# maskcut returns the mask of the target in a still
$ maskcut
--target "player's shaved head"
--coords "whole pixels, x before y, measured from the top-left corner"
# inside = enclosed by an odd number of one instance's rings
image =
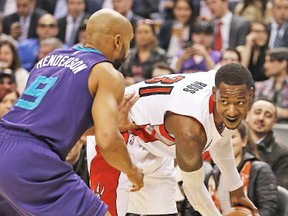
[[[113,62],[117,56],[117,52],[120,52],[123,47],[132,40],[133,36],[133,30],[131,25],[128,19],[117,12],[113,10],[109,9],[101,9],[93,14],[88,20],[86,29],[87,35],[87,40],[86,47],[91,47],[97,49],[103,53],[105,57]],[[129,47],[125,47],[125,50],[129,50]]]
[[[112,34],[124,32],[127,30],[129,31],[129,28],[132,28],[130,22],[123,16],[119,13],[113,10],[107,9],[102,9],[93,14],[88,21],[87,26],[87,33],[90,34]]]
[[[93,14],[88,21],[87,25],[86,30],[88,34],[87,43],[96,44],[94,43],[104,42],[105,46],[107,45],[107,41],[106,40],[105,42],[103,37],[111,36],[113,37],[117,34],[119,34],[123,37],[129,37],[129,32],[131,35],[133,31],[131,25],[128,19],[127,19],[119,13],[113,10],[109,9],[102,9]]]

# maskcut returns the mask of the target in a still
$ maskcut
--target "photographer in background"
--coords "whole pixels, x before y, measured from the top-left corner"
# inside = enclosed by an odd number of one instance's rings
[[[192,29],[191,37],[192,43],[187,42],[186,47],[182,53],[172,61],[171,66],[177,73],[192,73],[200,71],[207,71],[213,69],[216,65],[221,59],[221,52],[211,49],[211,46],[214,40],[213,29],[212,25],[206,21],[197,21]]]

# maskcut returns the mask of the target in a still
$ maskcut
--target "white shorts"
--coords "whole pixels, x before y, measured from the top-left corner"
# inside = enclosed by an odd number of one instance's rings
[[[128,150],[131,156],[133,161],[139,168],[143,169],[144,175],[144,187],[140,191],[131,193],[129,195],[129,201],[128,212],[136,214],[172,214],[177,213],[176,200],[176,188],[177,184],[176,177],[176,170],[174,166],[174,159],[171,157],[158,157],[154,155],[144,148],[141,144],[142,140],[137,137],[133,137],[134,141],[132,145],[128,141]]]
[[[108,204],[110,213],[114,216],[125,216],[126,212],[137,214],[173,214],[177,213],[176,200],[176,188],[177,184],[176,177],[176,170],[174,166],[174,159],[171,157],[157,157],[141,146],[142,140],[133,135],[130,135],[127,143],[127,147],[133,161],[139,168],[143,169],[144,175],[144,186],[140,191],[134,192],[130,192],[131,184],[128,180],[126,175],[122,173],[117,174],[112,174],[111,169],[114,173],[118,173],[116,169],[107,167],[107,163],[103,164],[105,161],[101,156],[97,155],[98,159],[97,160],[93,159],[91,165],[90,177],[91,185],[91,189],[96,188],[98,184],[101,184],[101,188],[105,188],[102,198],[104,202]],[[110,184],[113,178],[114,183]],[[111,185],[116,186],[111,189]]]

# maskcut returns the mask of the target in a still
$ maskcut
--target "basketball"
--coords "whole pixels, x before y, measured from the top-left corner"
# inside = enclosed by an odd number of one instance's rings
[[[249,209],[247,207],[239,206],[235,206],[228,210],[223,213],[223,216],[253,216],[253,212]]]

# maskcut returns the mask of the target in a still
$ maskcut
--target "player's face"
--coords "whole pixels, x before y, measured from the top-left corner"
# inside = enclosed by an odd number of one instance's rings
[[[213,94],[214,100],[216,103],[216,107],[217,113],[227,128],[232,130],[237,128],[240,123],[245,117],[249,109],[251,103],[253,99],[253,90],[248,91],[245,84],[239,85],[228,85],[222,82],[220,85],[219,89],[213,88]]]

